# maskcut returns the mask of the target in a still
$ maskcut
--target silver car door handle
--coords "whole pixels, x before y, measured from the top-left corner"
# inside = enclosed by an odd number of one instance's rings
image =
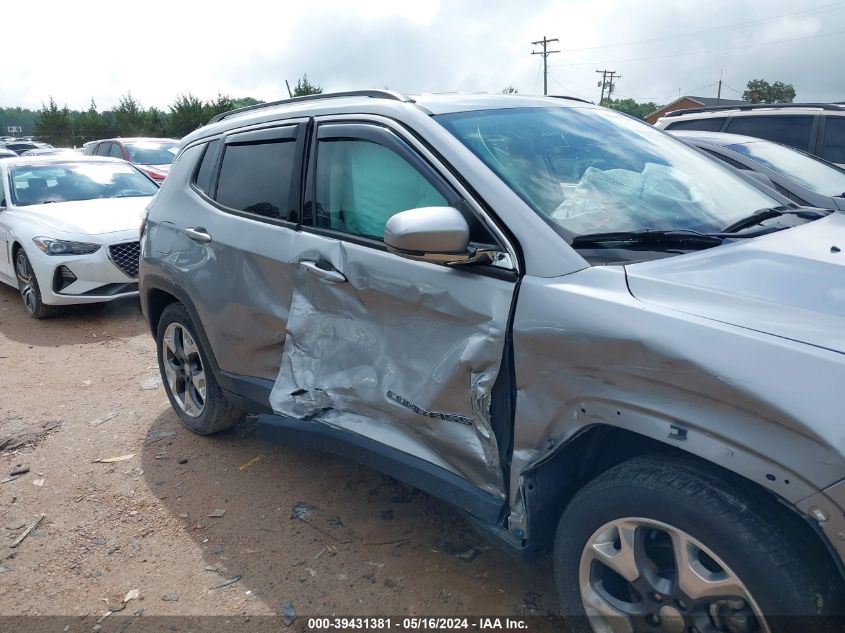
[[[212,237],[206,232],[204,228],[200,227],[194,228],[185,228],[184,233],[191,239],[197,242],[202,243],[208,243],[212,241]]]
[[[299,264],[300,268],[307,273],[319,279],[330,282],[337,283],[347,282],[347,278],[340,272],[336,270],[327,270],[318,266],[317,262],[311,261],[301,261]]]

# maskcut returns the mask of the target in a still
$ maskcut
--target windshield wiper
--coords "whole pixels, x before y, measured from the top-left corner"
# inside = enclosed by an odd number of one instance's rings
[[[804,219],[813,220],[818,219],[827,215],[833,211],[819,209],[800,207],[794,207],[784,205],[773,207],[760,209],[722,229],[721,233],[735,233],[749,227],[757,225],[767,220],[786,215],[795,215]]]
[[[716,234],[708,234],[690,230],[667,230],[643,229],[641,230],[585,234],[574,237],[571,243],[573,248],[598,246],[605,247],[609,244],[632,244],[638,246],[673,247],[691,249],[704,249],[722,244],[724,238]]]

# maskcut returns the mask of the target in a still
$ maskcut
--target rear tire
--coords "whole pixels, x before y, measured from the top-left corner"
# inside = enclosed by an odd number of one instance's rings
[[[19,247],[15,255],[15,269],[20,295],[25,308],[30,317],[37,319],[47,319],[59,316],[63,311],[62,306],[47,305],[43,301],[38,281],[30,261],[23,248]]]
[[[196,434],[207,435],[228,429],[240,422],[246,414],[232,405],[224,395],[214,376],[209,360],[200,340],[196,334],[197,330],[186,308],[180,303],[172,303],[165,308],[158,323],[156,339],[158,361],[162,379],[169,400],[183,425]]]
[[[842,630],[840,616],[845,609],[845,586],[830,557],[808,525],[755,487],[700,460],[672,454],[645,455],[617,465],[585,486],[567,506],[556,530],[554,568],[561,609],[573,631],[611,631],[609,624],[633,623],[633,630],[764,631],[775,633]]]

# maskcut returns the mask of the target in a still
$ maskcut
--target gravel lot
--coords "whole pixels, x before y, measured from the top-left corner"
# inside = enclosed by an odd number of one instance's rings
[[[58,320],[39,322],[26,317],[15,289],[0,285],[0,446],[0,557],[0,615],[73,615],[90,626],[114,608],[117,614],[258,616],[294,611],[300,623],[304,616],[411,614],[522,615],[550,613],[555,600],[549,559],[525,564],[487,546],[455,511],[424,494],[368,469],[334,457],[285,447],[255,421],[213,438],[196,437],[180,426],[157,379],[154,346],[135,300],[74,308]],[[14,549],[11,544],[43,514],[43,521]],[[125,456],[113,464],[94,461]],[[9,480],[15,469],[30,470]]]

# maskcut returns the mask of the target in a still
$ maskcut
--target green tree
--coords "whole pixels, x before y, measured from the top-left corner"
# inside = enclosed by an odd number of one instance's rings
[[[239,106],[235,106],[235,100],[228,96],[217,93],[219,94],[216,99],[205,104],[205,108],[206,120],[203,122],[206,123],[213,117],[217,115],[234,109]]]
[[[167,119],[167,114],[154,106],[145,111],[143,117],[142,132],[143,136],[162,137],[166,135]]]
[[[111,122],[105,116],[98,111],[94,100],[92,97],[88,110],[77,114],[73,119],[74,142],[76,146],[80,146],[86,142],[116,135],[116,130],[111,128]]]
[[[518,94],[519,90],[511,85],[507,85],[502,91],[503,94]]]
[[[73,133],[70,112],[67,106],[59,108],[51,95],[47,105],[42,104],[38,119],[35,123],[35,134],[38,139],[57,147],[69,147],[73,145]]]
[[[114,115],[117,126],[117,131],[120,136],[128,137],[141,135],[144,131],[145,119],[145,113],[140,103],[132,97],[131,92],[120,97],[118,105],[114,110]]]
[[[796,92],[792,84],[788,84],[778,81],[771,84],[765,80],[761,79],[753,79],[748,82],[746,91],[744,91],[742,96],[743,100],[755,103],[792,103],[796,95]]]
[[[172,105],[169,106],[170,112],[167,130],[168,135],[177,137],[181,137],[197,129],[208,122],[209,119],[207,106],[201,100],[189,93],[178,96]]]
[[[305,74],[299,78],[293,92],[294,97],[318,94],[322,94],[323,90],[320,86],[311,83],[308,79],[307,74]]]
[[[235,109],[263,103],[262,101],[255,99],[251,97],[244,97],[233,101],[232,105]]]
[[[623,99],[609,99],[606,103],[607,107],[620,111],[640,119],[645,119],[647,115],[658,109],[658,104],[651,102],[638,102],[631,98]]]

